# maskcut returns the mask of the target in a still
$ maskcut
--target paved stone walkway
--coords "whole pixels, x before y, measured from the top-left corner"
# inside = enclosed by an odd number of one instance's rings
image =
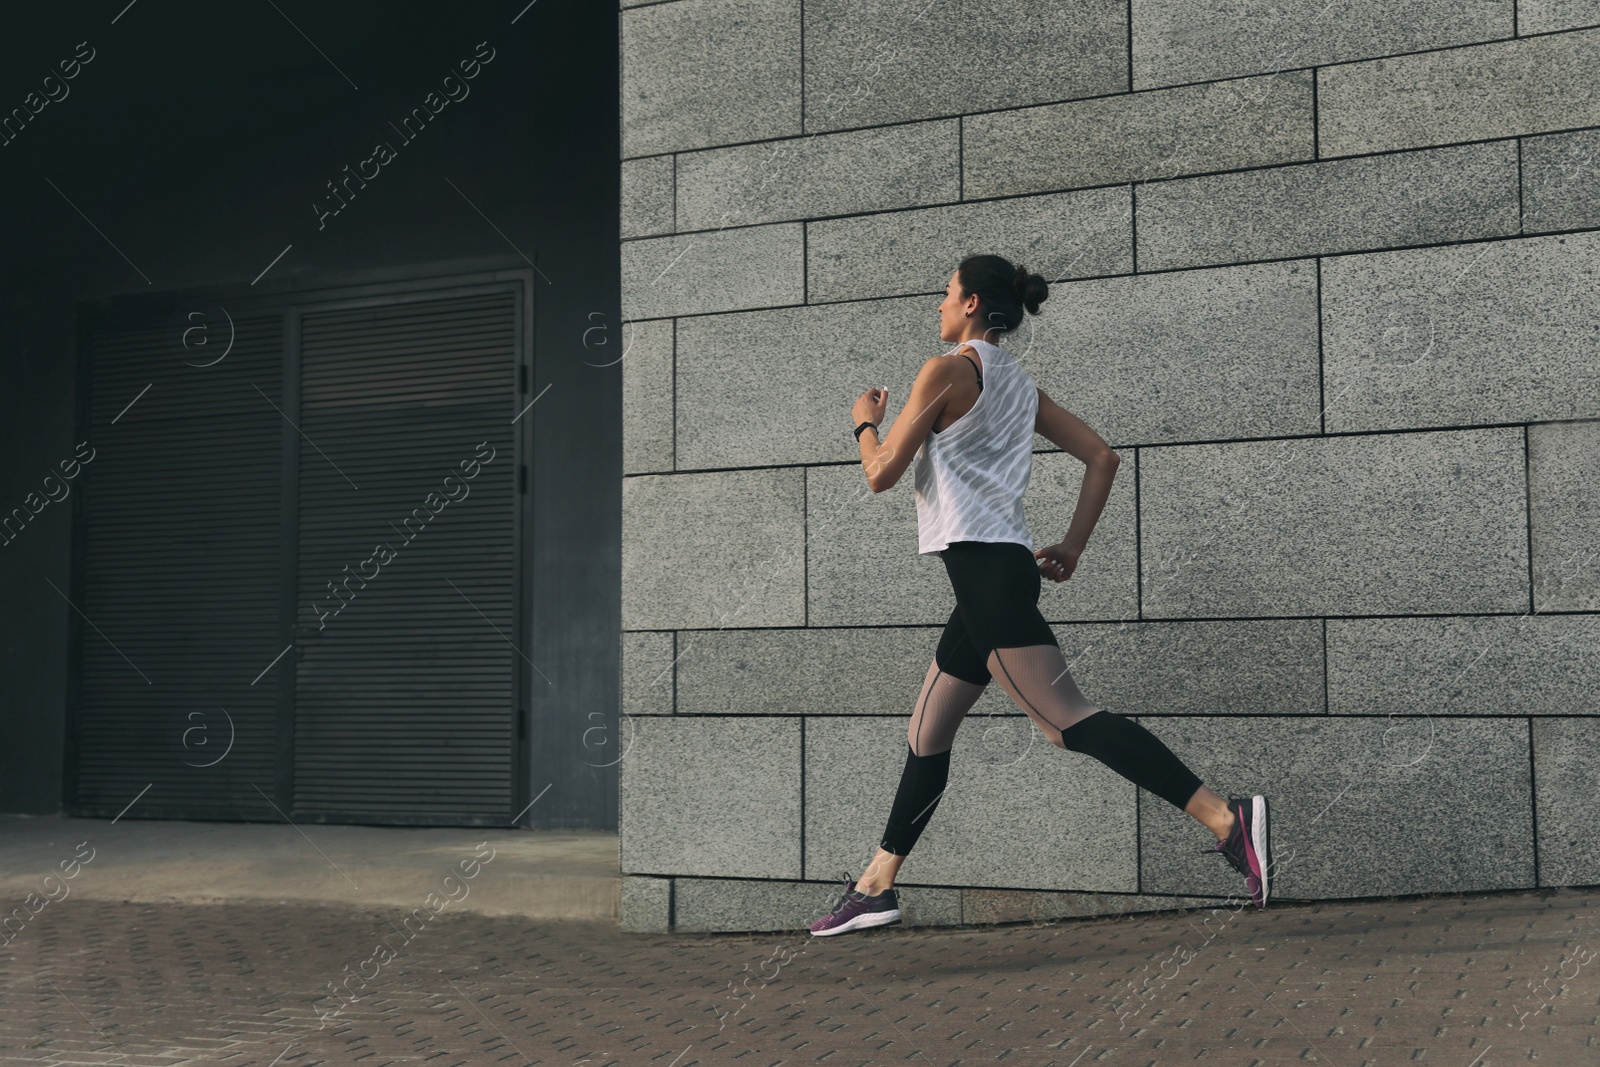
[[[1600,1061],[1600,889],[1276,906],[1264,912],[1222,910],[981,928],[880,930],[835,937],[629,934],[608,923],[545,923],[461,913],[266,903],[201,905],[113,903],[72,897],[44,906],[0,951],[0,1062],[11,1064],[245,1065],[382,1064],[645,1067],[1002,1063],[1043,1067],[1168,1064],[1499,1067],[1522,1062],[1593,1067]]]

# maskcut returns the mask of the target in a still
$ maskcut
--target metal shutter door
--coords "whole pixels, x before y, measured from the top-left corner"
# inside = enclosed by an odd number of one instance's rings
[[[513,444],[517,376],[517,295],[509,290],[303,313],[299,335],[300,430],[296,628],[300,652],[295,679],[294,810],[313,818],[384,822],[508,822],[515,780],[515,671],[514,658],[516,467]],[[469,480],[460,464],[480,462]]]
[[[116,814],[149,786],[132,816],[272,818],[272,809],[253,783],[270,792],[274,771],[278,695],[270,676],[252,684],[279,652],[281,464],[284,423],[281,407],[283,315],[237,319],[232,347],[222,359],[206,367],[224,347],[220,334],[208,348],[185,351],[166,323],[87,321],[84,346],[90,385],[85,435],[95,451],[78,478],[81,569],[74,605],[74,638],[81,650],[68,797],[74,814]]]

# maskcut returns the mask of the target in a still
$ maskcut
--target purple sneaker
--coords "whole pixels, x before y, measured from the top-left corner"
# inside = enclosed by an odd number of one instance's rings
[[[1229,797],[1228,803],[1236,818],[1235,825],[1226,840],[1203,852],[1222,854],[1234,869],[1245,876],[1246,886],[1253,904],[1258,908],[1264,908],[1271,894],[1272,866],[1270,859],[1270,843],[1267,799],[1260,794],[1249,798]]]
[[[855,881],[845,872],[845,890],[838,902],[828,914],[812,923],[808,929],[814,936],[825,936],[900,922],[901,914],[893,887],[871,896],[854,890]]]

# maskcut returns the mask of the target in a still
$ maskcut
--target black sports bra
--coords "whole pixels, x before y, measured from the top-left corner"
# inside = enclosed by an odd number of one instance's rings
[[[978,383],[980,394],[983,388],[982,371],[976,361],[973,361],[971,357],[965,353],[961,353],[963,357],[968,359],[973,364],[978,376]],[[932,432],[936,434],[942,432],[938,429],[933,427]]]

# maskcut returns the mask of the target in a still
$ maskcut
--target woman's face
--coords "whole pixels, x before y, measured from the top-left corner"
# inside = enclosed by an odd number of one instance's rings
[[[957,273],[953,272],[948,281],[945,296],[939,307],[941,341],[952,342],[959,339],[963,334],[967,320],[965,305],[971,301],[961,299],[961,291]]]

